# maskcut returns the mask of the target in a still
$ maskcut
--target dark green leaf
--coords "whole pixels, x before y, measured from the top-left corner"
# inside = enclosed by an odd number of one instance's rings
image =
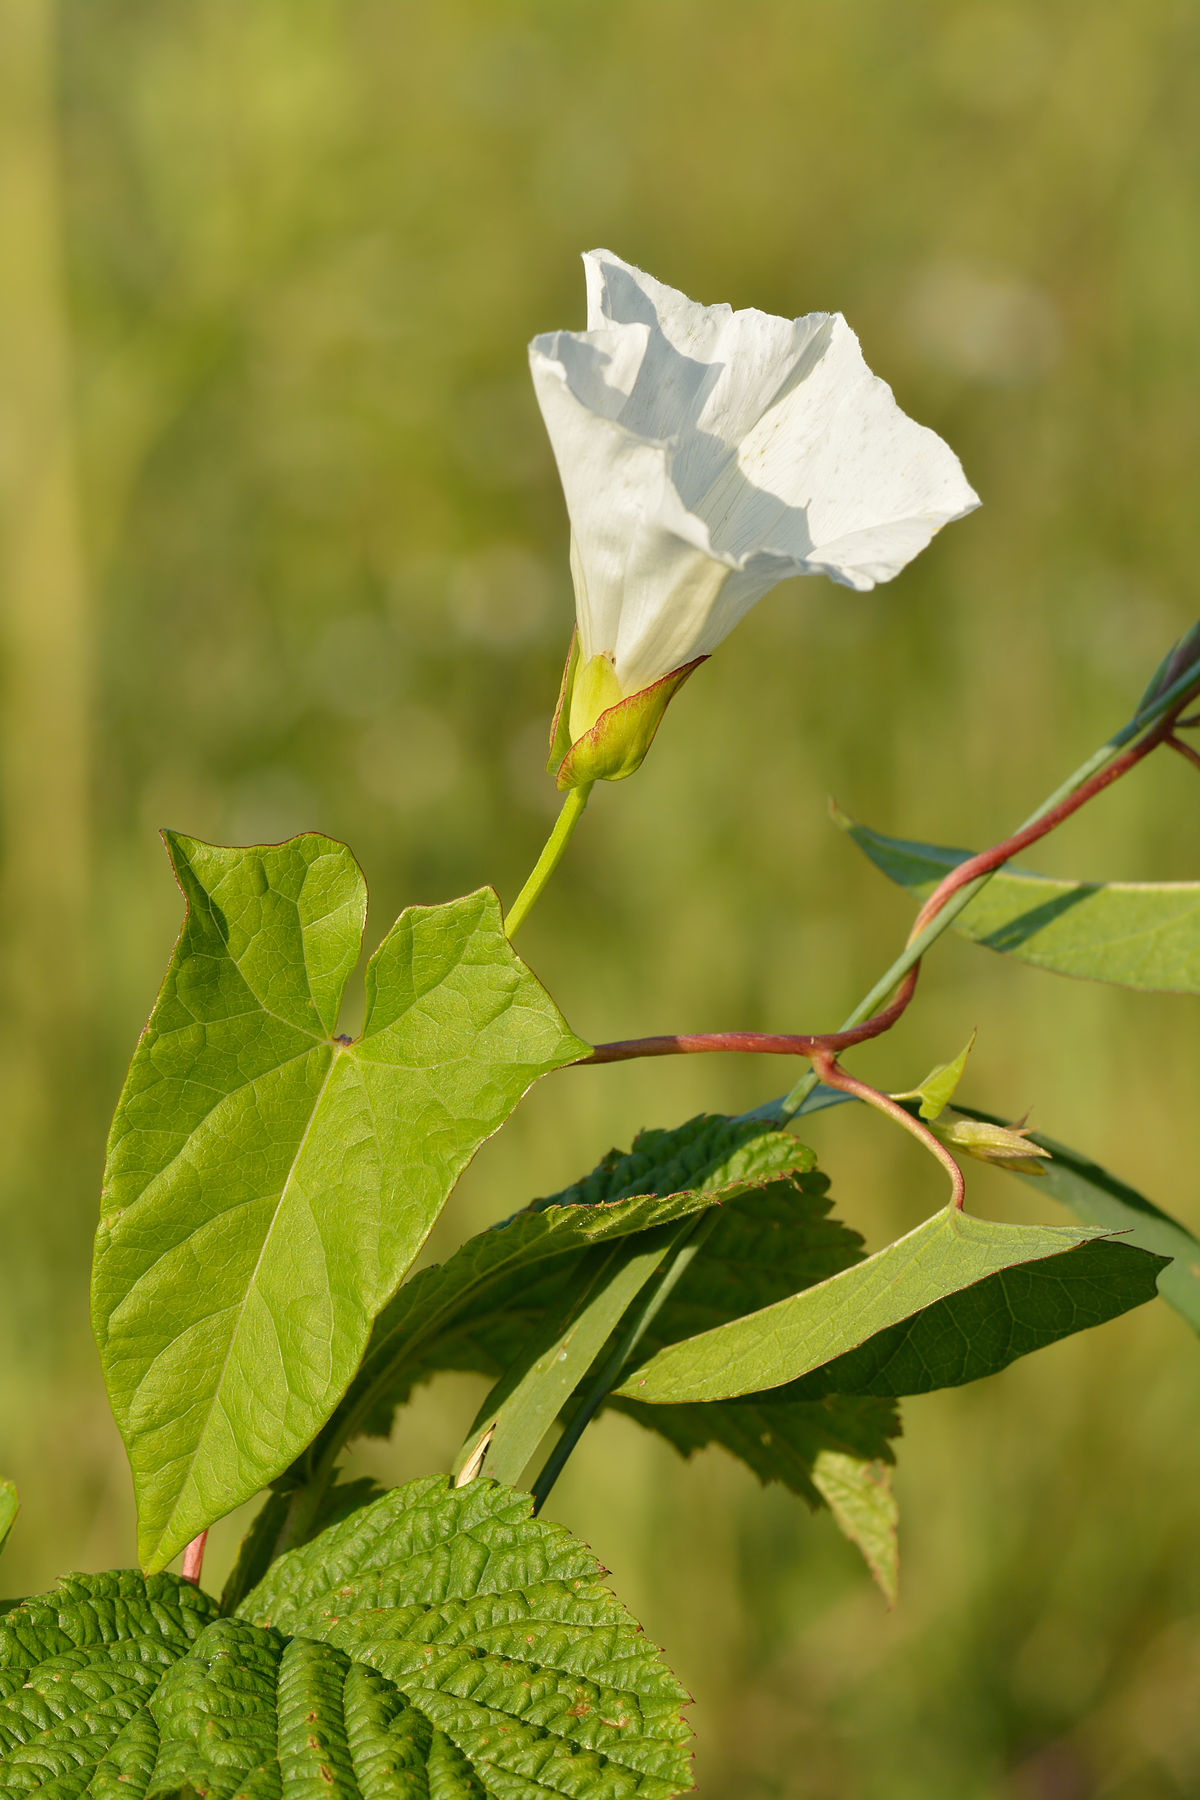
[[[1077,1151],[1041,1133],[1030,1132],[1031,1140],[1048,1151],[1051,1159],[1040,1165],[1042,1173],[1036,1184],[1088,1224],[1121,1233],[1123,1241],[1171,1260],[1158,1276],[1158,1293],[1196,1329],[1200,1331],[1200,1240],[1183,1225],[1125,1183]],[[1005,1121],[988,1113],[958,1105],[953,1109],[974,1120],[1003,1125]]]
[[[156,1695],[153,1710],[163,1739],[150,1796],[189,1791],[220,1800],[242,1795],[287,1800],[328,1793],[335,1799],[525,1800],[560,1795],[575,1800],[667,1800],[690,1785],[689,1732],[679,1713],[687,1697],[637,1626],[604,1586],[593,1556],[562,1528],[531,1519],[529,1498],[482,1479],[458,1491],[436,1476],[395,1491],[277,1562],[234,1619],[213,1624]]]
[[[1160,1261],[1128,1245],[1093,1243],[1105,1235],[1082,1227],[1019,1226],[983,1220],[947,1208],[892,1245],[837,1275],[760,1311],[665,1347],[624,1381],[618,1393],[653,1404],[719,1400],[781,1387],[862,1349],[861,1361],[844,1361],[831,1376],[802,1390],[804,1397],[825,1392],[903,1393],[975,1378],[1031,1349],[1152,1298]],[[1047,1270],[998,1283],[992,1278],[1052,1258]],[[962,1347],[962,1316],[988,1354]],[[952,1308],[941,1304],[961,1295]]]
[[[582,1256],[593,1247],[661,1227],[733,1196],[779,1172],[811,1169],[814,1154],[790,1135],[759,1123],[703,1115],[674,1130],[641,1132],[630,1152],[611,1151],[586,1180],[534,1204],[502,1224],[471,1238],[443,1264],[424,1269],[407,1282],[377,1320],[361,1370],[321,1441],[341,1442],[360,1429],[387,1436],[395,1409],[418,1383],[439,1370],[463,1368],[501,1375],[544,1325],[548,1311],[574,1285]]]
[[[1200,883],[1084,883],[1056,880],[1007,868],[998,871],[955,921],[953,928],[973,941],[1052,972],[1145,990],[1200,994]],[[839,822],[882,872],[918,899],[924,899],[948,872],[973,853],[886,837],[840,815]]]
[[[91,1576],[69,1576],[51,1593],[28,1598],[0,1621],[0,1794],[12,1797],[46,1792],[47,1800],[68,1800],[91,1792],[101,1800],[137,1800],[157,1747],[157,1734],[146,1707],[166,1670],[187,1652],[216,1614],[214,1603],[195,1587],[164,1574],[146,1577],[131,1570]]]
[[[346,847],[311,834],[272,848],[220,849],[172,835],[168,845],[189,909],[162,991],[132,1064],[112,1128],[94,1275],[94,1320],[111,1401],[129,1451],[139,1506],[139,1546],[145,1565],[159,1568],[191,1537],[279,1474],[328,1418],[358,1365],[373,1321],[405,1274],[463,1167],[537,1077],[586,1051],[506,941],[498,901],[490,891],[402,914],[366,968],[367,1020],[356,1044],[334,1038],[343,987],[359,953],[366,889]]]
[[[889,1441],[900,1429],[894,1405],[865,1397],[838,1397],[765,1407],[754,1398],[657,1407],[621,1399],[614,1404],[670,1441],[684,1456],[715,1442],[747,1464],[763,1482],[780,1481],[812,1504],[831,1503],[839,1524],[860,1548],[888,1597],[895,1598],[895,1510],[887,1466],[893,1459]],[[862,1260],[862,1238],[829,1215],[826,1178],[814,1173],[727,1200],[716,1225],[642,1342],[641,1356],[763,1308]]]
[[[910,1395],[967,1383],[999,1372],[1016,1359],[1084,1329],[1095,1327],[1153,1298],[1163,1259],[1111,1238],[1098,1237],[1056,1255],[1006,1268],[936,1303],[823,1366],[803,1380],[775,1391],[781,1400],[836,1394]]]

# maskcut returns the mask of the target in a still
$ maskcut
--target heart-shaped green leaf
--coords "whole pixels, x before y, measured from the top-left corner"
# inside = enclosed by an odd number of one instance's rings
[[[366,896],[361,874],[346,847],[310,833],[273,848],[224,849],[173,835],[167,841],[189,909],[163,988],[126,1080],[112,1129],[94,1266],[93,1317],[112,1406],[130,1455],[139,1507],[139,1549],[145,1567],[160,1568],[192,1537],[278,1475],[328,1419],[357,1367],[375,1317],[398,1287],[464,1166],[537,1077],[586,1053],[544,991],[510,947],[493,892],[403,912],[366,967],[367,1015],[356,1043],[334,1037],[344,986],[359,954]]]

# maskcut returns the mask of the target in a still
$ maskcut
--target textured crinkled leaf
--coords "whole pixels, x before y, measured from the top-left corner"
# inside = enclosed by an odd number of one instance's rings
[[[285,1477],[269,1492],[239,1546],[237,1556],[222,1591],[220,1605],[222,1613],[233,1612],[247,1593],[261,1579],[280,1546],[296,1489]],[[373,1477],[364,1477],[347,1482],[335,1481],[325,1492],[304,1535],[309,1537],[380,1497],[385,1490]]]
[[[19,1508],[18,1494],[15,1484],[6,1479],[0,1479],[0,1550],[2,1550],[16,1518]]]
[[[914,1367],[942,1365],[942,1342],[957,1349],[962,1334],[954,1321],[963,1312],[977,1331],[994,1322],[997,1341],[988,1367],[952,1376],[958,1382],[1006,1365],[1018,1354],[1146,1301],[1161,1263],[1139,1250],[1113,1241],[1097,1251],[1092,1241],[1107,1235],[1081,1227],[1020,1226],[984,1220],[947,1208],[895,1243],[853,1267],[770,1307],[663,1348],[624,1381],[618,1393],[654,1404],[723,1399],[780,1388],[865,1346],[864,1366],[876,1352],[870,1341],[914,1320],[899,1341],[921,1349]],[[1054,1258],[1053,1269],[1014,1285],[1029,1316],[1031,1342],[1007,1353],[1004,1346],[1019,1342],[1006,1284],[982,1285],[1020,1265],[1034,1265]],[[844,1363],[820,1383],[801,1392],[912,1392],[945,1382],[875,1386],[875,1379],[849,1381]],[[940,1303],[983,1286],[953,1309]],[[1089,1317],[1080,1308],[1085,1296],[1096,1300]],[[1093,1253],[1079,1261],[1080,1248],[1091,1245]],[[892,1339],[884,1337],[887,1367]],[[947,1368],[963,1364],[950,1355]]]
[[[563,1528],[530,1517],[531,1498],[482,1479],[456,1491],[443,1476],[410,1483],[278,1560],[233,1618],[214,1623],[155,1696],[153,1711],[163,1739],[150,1796],[189,1790],[223,1800],[239,1795],[295,1800],[326,1792],[336,1799],[526,1800],[557,1795],[580,1800],[665,1800],[690,1786],[689,1731],[679,1713],[688,1698],[645,1636],[602,1583],[594,1557]]]
[[[1146,990],[1200,994],[1200,883],[1089,883],[1062,881],[1005,868],[997,872],[954,922],[953,929],[975,942],[1059,974]],[[886,837],[846,818],[839,819],[852,838],[883,873],[918,899],[924,899],[943,878],[973,852]]]
[[[333,1037],[345,981],[359,954],[366,888],[348,849],[311,833],[274,848],[220,849],[173,835],[167,840],[189,910],[158,1001],[134,1058],[112,1128],[94,1270],[93,1316],[111,1402],[134,1468],[142,1562],[159,1568],[192,1536],[278,1475],[328,1418],[359,1363],[374,1317],[395,1291],[465,1164],[539,1075],[576,1059],[585,1049],[506,941],[497,897],[488,889],[445,905],[406,910],[367,964],[364,1032],[353,1045]]]
[[[44,1792],[47,1800],[68,1800],[91,1793],[99,1800],[140,1800],[156,1747],[156,1733],[145,1708],[166,1671],[187,1652],[216,1614],[215,1604],[195,1587],[164,1574],[146,1577],[135,1571],[116,1571],[93,1576],[69,1575],[53,1592],[28,1598],[0,1620],[0,1794],[8,1800]]]
[[[498,1376],[545,1318],[552,1299],[574,1281],[582,1256],[594,1246],[657,1228],[737,1194],[779,1172],[810,1170],[814,1154],[795,1138],[761,1123],[704,1114],[671,1131],[643,1131],[629,1152],[610,1151],[588,1178],[537,1202],[505,1222],[470,1239],[443,1264],[429,1267],[410,1279],[377,1319],[361,1369],[330,1424],[330,1433],[342,1439],[350,1429],[388,1435],[395,1410],[418,1383],[439,1370],[469,1368]],[[492,1352],[498,1330],[504,1341],[505,1362],[498,1365]]]
[[[1158,1294],[1178,1311],[1193,1328],[1200,1331],[1200,1241],[1190,1230],[1127,1184],[1079,1152],[1046,1135],[1030,1131],[1031,1140],[1049,1153],[1049,1160],[1039,1165],[1038,1186],[1088,1224],[1123,1234],[1121,1240],[1170,1260],[1157,1277]],[[1006,1122],[995,1115],[957,1104],[954,1110],[974,1120],[1003,1126]]]

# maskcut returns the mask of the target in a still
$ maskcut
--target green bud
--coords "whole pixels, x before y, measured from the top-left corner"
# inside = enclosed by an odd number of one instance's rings
[[[572,640],[552,728],[550,757],[547,766],[561,792],[599,780],[620,780],[634,773],[644,759],[671,697],[706,657],[699,657],[636,693],[623,695],[610,658],[597,655],[585,663],[581,659],[577,633]]]
[[[1039,1175],[1044,1172],[1039,1159],[1049,1159],[1051,1153],[1029,1139],[1029,1128],[1018,1126],[1007,1127],[982,1121],[959,1119],[948,1125],[938,1124],[934,1128],[938,1137],[948,1146],[982,1161],[993,1163],[1019,1173]]]

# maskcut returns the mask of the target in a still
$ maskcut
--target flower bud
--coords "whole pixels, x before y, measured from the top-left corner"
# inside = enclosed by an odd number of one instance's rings
[[[611,657],[599,654],[583,662],[577,632],[572,639],[553,723],[548,768],[561,792],[599,780],[620,780],[635,772],[647,753],[670,699],[705,657],[698,658],[634,693],[623,695]]]
[[[996,1164],[1014,1172],[1040,1176],[1044,1171],[1038,1159],[1049,1159],[1051,1153],[1029,1139],[1029,1128],[1021,1126],[1008,1127],[983,1121],[959,1119],[950,1124],[938,1124],[932,1127],[939,1138],[950,1148],[961,1151],[979,1160]]]

